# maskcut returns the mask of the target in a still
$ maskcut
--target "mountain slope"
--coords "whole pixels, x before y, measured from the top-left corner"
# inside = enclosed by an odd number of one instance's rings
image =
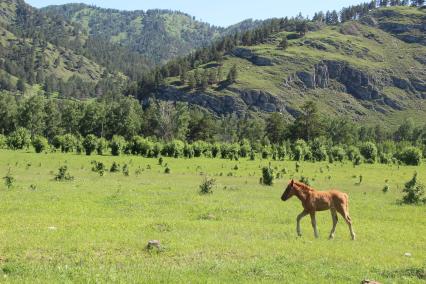
[[[59,91],[61,96],[66,97],[84,98],[95,95],[99,91],[100,83],[106,80],[116,81],[120,85],[119,81],[126,80],[121,74],[112,75],[104,66],[85,56],[83,51],[77,49],[81,44],[77,32],[73,26],[59,19],[45,16],[21,0],[8,0],[0,2],[0,69],[2,76],[0,84],[1,89],[12,90],[24,87],[18,85],[18,81],[26,82],[28,87],[38,85],[35,91],[43,89],[48,93]]]
[[[278,111],[287,115],[289,119],[297,115],[299,107],[307,100],[316,100],[323,111],[333,115],[348,116],[356,120],[372,120],[382,119],[393,121],[407,114],[426,114],[426,48],[424,44],[426,10],[412,7],[394,7],[375,10],[359,21],[349,21],[337,26],[326,26],[317,24],[302,38],[292,32],[280,32],[272,34],[266,42],[252,46],[238,46],[226,55],[223,61],[221,83],[211,85],[204,91],[199,90],[191,91],[187,84],[182,86],[178,77],[166,79],[167,84],[155,93],[157,98],[168,100],[181,100],[200,105],[219,114],[236,112],[242,114],[248,112],[269,112]],[[226,85],[225,76],[233,65],[237,66],[239,76],[236,83]],[[215,73],[220,65],[215,61],[198,67],[197,73]],[[285,50],[277,46],[285,36],[289,39],[289,47]]]
[[[110,9],[106,9],[80,4],[67,4],[69,5],[51,6],[41,9],[46,14],[52,16],[61,16],[73,23],[79,24],[83,32],[91,37],[101,37],[113,43],[117,43],[147,56],[156,63],[162,63],[174,57],[188,54],[188,51],[201,47],[209,43],[213,39],[219,36],[223,29],[204,23],[196,21],[193,17],[183,13],[164,10],[134,11],[130,12]]]

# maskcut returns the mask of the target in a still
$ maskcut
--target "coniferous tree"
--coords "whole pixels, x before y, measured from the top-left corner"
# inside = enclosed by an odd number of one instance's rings
[[[16,86],[18,90],[24,93],[26,91],[26,87],[25,82],[22,78],[19,78],[17,82],[17,85]]]
[[[231,84],[236,82],[238,77],[238,73],[237,66],[234,64],[230,70],[228,74],[227,79],[228,83]]]
[[[279,48],[284,49],[282,50],[286,50],[287,49],[289,45],[287,37],[284,37],[279,44]]]

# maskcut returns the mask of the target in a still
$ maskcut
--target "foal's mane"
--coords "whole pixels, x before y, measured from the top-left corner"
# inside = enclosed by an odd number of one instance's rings
[[[314,191],[316,190],[311,187],[303,183],[298,181],[294,181],[294,184],[296,184],[298,188],[304,191]]]

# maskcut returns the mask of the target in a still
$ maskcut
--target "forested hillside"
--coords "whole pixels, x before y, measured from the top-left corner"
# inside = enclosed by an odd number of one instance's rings
[[[394,123],[407,116],[421,117],[426,115],[426,49],[425,45],[426,9],[420,7],[404,6],[376,7],[374,2],[343,9],[337,19],[333,16],[336,12],[318,13],[311,21],[301,17],[289,19],[274,19],[266,22],[258,29],[244,33],[237,37],[233,36],[227,37],[210,48],[201,50],[191,56],[170,62],[142,83],[138,94],[143,101],[151,97],[164,100],[184,101],[204,107],[218,114],[239,114],[280,112],[290,120],[299,115],[301,105],[308,100],[315,100],[324,113],[347,117],[359,121],[375,122],[379,120]]]

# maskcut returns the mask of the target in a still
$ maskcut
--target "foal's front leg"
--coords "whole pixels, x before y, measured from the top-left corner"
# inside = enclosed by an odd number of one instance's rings
[[[297,218],[297,233],[299,237],[302,236],[300,226],[300,222],[302,218],[309,214],[308,212],[304,211],[298,215]]]
[[[316,220],[315,216],[315,212],[311,212],[313,213],[310,213],[312,226],[314,231],[315,238],[319,238],[319,233],[318,235]]]

